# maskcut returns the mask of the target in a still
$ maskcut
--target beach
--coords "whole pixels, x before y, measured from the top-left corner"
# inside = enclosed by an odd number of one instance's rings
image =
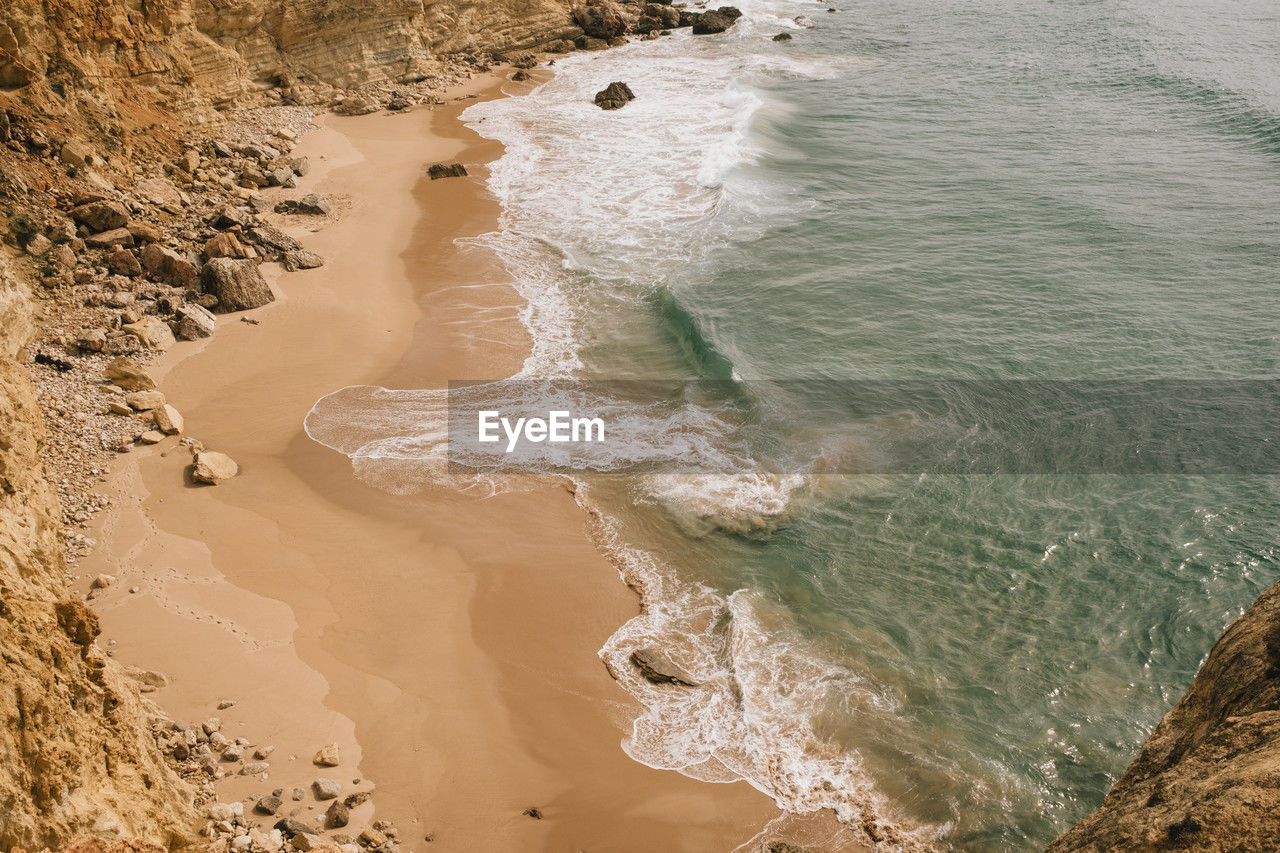
[[[218,715],[227,734],[274,746],[267,780],[240,776],[219,784],[222,798],[259,796],[265,788],[308,788],[315,777],[335,778],[346,791],[377,789],[365,811],[394,822],[409,849],[487,849],[729,850],[749,840],[779,813],[768,798],[743,783],[711,785],[634,762],[619,748],[635,704],[610,677],[595,652],[637,609],[636,599],[588,538],[587,519],[567,489],[552,484],[486,499],[464,494],[389,495],[358,482],[347,459],[308,440],[301,423],[316,399],[347,385],[430,388],[458,379],[512,375],[521,365],[529,344],[517,317],[521,302],[496,262],[480,250],[456,248],[452,241],[494,228],[497,203],[484,191],[484,164],[501,152],[457,121],[467,95],[489,97],[524,88],[494,76],[447,95],[443,107],[352,118],[329,116],[297,146],[316,166],[303,186],[338,201],[339,215],[318,227],[299,220],[286,230],[327,259],[322,269],[276,276],[277,303],[251,313],[257,325],[224,314],[215,341],[175,347],[152,368],[162,390],[186,418],[186,433],[238,460],[241,475],[216,488],[193,486],[183,477],[189,454],[172,439],[122,459],[110,482],[115,504],[94,530],[99,547],[82,565],[85,578],[112,572],[120,582],[93,597],[109,647],[120,662],[167,674],[169,684],[154,696],[170,714],[196,722]],[[428,164],[465,162],[470,178],[429,181]],[[312,767],[311,756],[326,743],[338,743],[342,761],[337,768]],[[309,792],[280,811],[307,820],[323,807]]]

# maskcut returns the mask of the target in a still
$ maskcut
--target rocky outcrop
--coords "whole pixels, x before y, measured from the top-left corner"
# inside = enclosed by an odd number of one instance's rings
[[[33,331],[25,300],[7,259],[0,248],[0,661],[0,849],[62,847],[84,831],[140,837],[173,846],[193,837],[198,819],[191,806],[193,793],[160,758],[148,725],[152,713],[132,681],[95,645],[97,618],[67,587],[57,497],[43,474],[44,430],[27,371],[15,358]]]
[[[616,110],[621,108],[631,101],[635,99],[635,95],[627,84],[623,82],[613,82],[594,96],[594,103],[604,110]]]
[[[1280,764],[1280,587],[1279,583],[1261,596],[1218,640],[1186,694],[1154,730],[1131,765],[1107,795],[1099,809],[1053,842],[1049,852],[1203,850],[1280,851],[1280,788],[1276,782]]]

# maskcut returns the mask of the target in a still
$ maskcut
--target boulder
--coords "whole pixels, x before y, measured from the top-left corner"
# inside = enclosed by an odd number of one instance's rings
[[[54,247],[48,256],[51,262],[63,270],[71,270],[77,263],[77,258],[74,251],[68,245],[59,245]]]
[[[117,582],[114,576],[107,574],[98,574],[90,586],[94,589],[104,589],[113,585]]]
[[[35,257],[41,257],[47,254],[53,247],[53,243],[46,237],[42,234],[36,234],[28,240],[25,247],[25,251],[29,254]]]
[[[280,166],[270,171],[267,176],[271,186],[278,186],[290,189],[296,187],[295,175],[291,167],[287,166]]]
[[[139,436],[138,441],[143,444],[152,445],[160,443],[165,437],[163,433],[157,430],[147,430]]]
[[[254,811],[260,814],[269,815],[273,815],[277,813],[283,804],[279,796],[269,795],[258,800],[254,807]]]
[[[323,195],[311,193],[298,200],[285,200],[276,204],[274,209],[278,213],[312,215],[328,215],[334,212],[334,207],[331,201]]]
[[[772,37],[772,41],[777,42],[783,42],[792,40],[793,37],[790,33],[784,32],[776,34]]]
[[[196,265],[179,253],[156,243],[150,243],[141,250],[141,265],[146,271],[160,280],[175,287],[184,288],[194,287],[199,275]]]
[[[143,318],[139,321],[122,326],[122,331],[137,337],[148,350],[163,351],[171,347],[176,341],[172,331],[166,323],[158,317],[150,316]]]
[[[77,140],[68,140],[62,147],[59,153],[59,160],[66,165],[76,167],[83,167],[89,164],[93,156],[89,148]]]
[[[654,648],[644,648],[634,651],[630,657],[631,661],[646,679],[655,684],[674,684],[686,686],[697,686],[698,682],[692,676],[677,665],[664,653]]]
[[[119,249],[108,254],[105,259],[108,267],[114,274],[129,277],[135,277],[142,274],[142,268],[136,256],[130,251],[123,249]]]
[[[174,333],[178,339],[192,341],[212,337],[216,328],[216,321],[214,316],[210,311],[195,303],[184,303],[175,310]]]
[[[612,82],[606,88],[595,95],[594,103],[602,109],[607,110],[614,110],[619,109],[635,99],[635,95],[626,83],[620,82]]]
[[[282,263],[285,269],[289,271],[295,271],[301,269],[314,269],[324,265],[324,258],[315,253],[299,249],[285,252]]]
[[[157,390],[147,390],[145,391],[137,391],[127,394],[124,399],[126,404],[134,411],[151,411],[164,405],[166,399],[163,393]]]
[[[160,242],[164,239],[164,235],[161,229],[157,226],[150,223],[138,221],[131,221],[126,227],[130,234],[135,238],[135,242],[142,243]]]
[[[242,244],[233,232],[222,232],[209,239],[204,245],[203,250],[206,258],[222,257],[240,259],[247,259],[257,256],[250,249]]]
[[[211,485],[217,485],[238,475],[239,469],[237,463],[224,453],[211,451],[202,451],[194,454],[192,476],[195,482]]]
[[[437,163],[431,166],[428,170],[428,176],[432,180],[455,177],[464,177],[468,174],[464,166],[458,163],[446,164]]]
[[[165,210],[172,213],[179,213],[182,209],[182,198],[179,191],[172,182],[164,178],[151,178],[138,181],[135,187],[135,194],[144,200]]]
[[[184,429],[184,420],[178,410],[171,405],[165,404],[153,410],[153,419],[157,428],[166,435],[176,435],[182,433]]]
[[[247,310],[260,307],[274,301],[274,296],[258,268],[258,264],[251,260],[236,260],[225,258],[214,258],[207,263],[203,271],[203,282],[205,289],[217,297],[220,309],[226,311]]]
[[[107,339],[106,332],[101,329],[89,329],[81,332],[77,338],[76,345],[82,352],[102,352],[106,345]]]
[[[294,158],[290,162],[290,166],[295,175],[299,177],[305,177],[310,171],[311,167],[309,159],[304,156]]]
[[[742,13],[735,7],[721,7],[715,10],[706,12],[698,15],[692,24],[694,34],[713,34],[722,33],[729,29]]]
[[[135,244],[132,234],[125,228],[118,228],[91,235],[85,239],[85,245],[91,248],[109,249],[117,247],[131,247]]]
[[[97,233],[121,228],[125,226],[129,220],[129,214],[123,205],[117,202],[105,201],[95,201],[72,208],[69,213],[72,219],[82,224],[92,233]]]
[[[606,40],[623,35],[627,28],[627,21],[622,8],[611,0],[590,0],[586,4],[575,6],[573,10],[574,19],[588,37]]]
[[[119,356],[111,361],[103,371],[104,376],[114,385],[129,391],[141,391],[152,390],[156,388],[156,383],[142,368],[137,362],[125,356]]]
[[[274,226],[266,225],[260,225],[248,231],[248,238],[260,245],[272,250],[283,252],[300,249],[301,243]]]
[[[254,220],[252,212],[244,208],[229,205],[221,208],[211,217],[210,224],[221,231],[234,227],[245,229],[252,227]]]

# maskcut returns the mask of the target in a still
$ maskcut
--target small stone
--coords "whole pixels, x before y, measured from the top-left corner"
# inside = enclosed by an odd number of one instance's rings
[[[340,796],[341,790],[341,784],[335,780],[323,778],[318,778],[312,782],[312,789],[317,800],[328,800],[335,799]]]
[[[104,589],[111,586],[116,583],[116,579],[114,576],[107,574],[100,574],[92,581],[92,588],[97,589]]]
[[[287,271],[314,269],[324,265],[323,257],[315,253],[304,250],[292,250],[285,253],[282,264]]]
[[[259,760],[265,760],[275,751],[275,747],[270,745],[266,745],[256,749],[254,753],[254,757]]]
[[[255,812],[266,815],[274,815],[280,808],[283,804],[280,798],[274,795],[269,795],[258,800],[254,808]]]
[[[232,707],[236,704],[234,700],[227,699],[223,699],[218,702],[216,706],[218,710],[225,710]]]
[[[78,337],[76,341],[76,346],[84,352],[100,352],[106,347],[107,341],[107,336],[105,331],[101,329],[90,329],[82,332]]]
[[[142,268],[136,256],[130,251],[123,249],[119,249],[108,254],[105,259],[108,267],[112,273],[129,277],[135,277],[142,274]]]
[[[85,239],[85,245],[90,248],[107,249],[118,247],[130,247],[134,245],[134,239],[128,230],[124,228],[118,228],[92,235]]]
[[[243,756],[243,748],[237,744],[233,743],[223,750],[221,757],[223,761],[232,762],[239,762]]]
[[[216,717],[210,717],[201,724],[201,728],[206,735],[211,735],[221,730],[222,726],[222,722],[220,718]]]
[[[779,42],[790,41],[794,37],[789,33],[783,32],[779,33],[772,37],[772,41]]]
[[[266,762],[249,762],[242,765],[238,775],[248,776],[266,773],[269,769],[269,764]]]
[[[543,819],[543,814],[537,807],[529,807],[523,811],[523,815],[531,818],[537,820]]]
[[[339,748],[336,743],[330,743],[321,748],[315,755],[313,759],[313,764],[323,767],[334,767],[340,765],[340,757]]]

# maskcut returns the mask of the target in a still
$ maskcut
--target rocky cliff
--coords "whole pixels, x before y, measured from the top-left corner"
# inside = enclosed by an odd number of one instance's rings
[[[1280,587],[1279,583],[1265,593],[1219,638],[1188,692],[1155,729],[1132,764],[1108,794],[1099,809],[1053,842],[1050,852],[1131,850],[1152,851],[1178,850],[1280,851],[1280,698]]]
[[[0,849],[59,847],[78,834],[91,831],[180,843],[196,824],[191,792],[158,755],[149,726],[150,712],[136,688],[95,645],[97,618],[68,588],[59,533],[61,514],[55,493],[45,479],[41,458],[44,447],[43,425],[27,372],[15,357],[34,329],[27,303],[9,259],[0,248],[0,654],[4,674],[0,681]]]
[[[145,108],[151,101],[200,113],[204,109],[289,78],[346,88],[374,80],[406,80],[423,71],[438,54],[465,52],[492,52],[526,48],[581,34],[563,0],[199,0],[6,0],[0,12],[0,91],[47,85],[43,106],[52,110],[78,106],[67,102],[123,93],[129,97],[119,110]]]

